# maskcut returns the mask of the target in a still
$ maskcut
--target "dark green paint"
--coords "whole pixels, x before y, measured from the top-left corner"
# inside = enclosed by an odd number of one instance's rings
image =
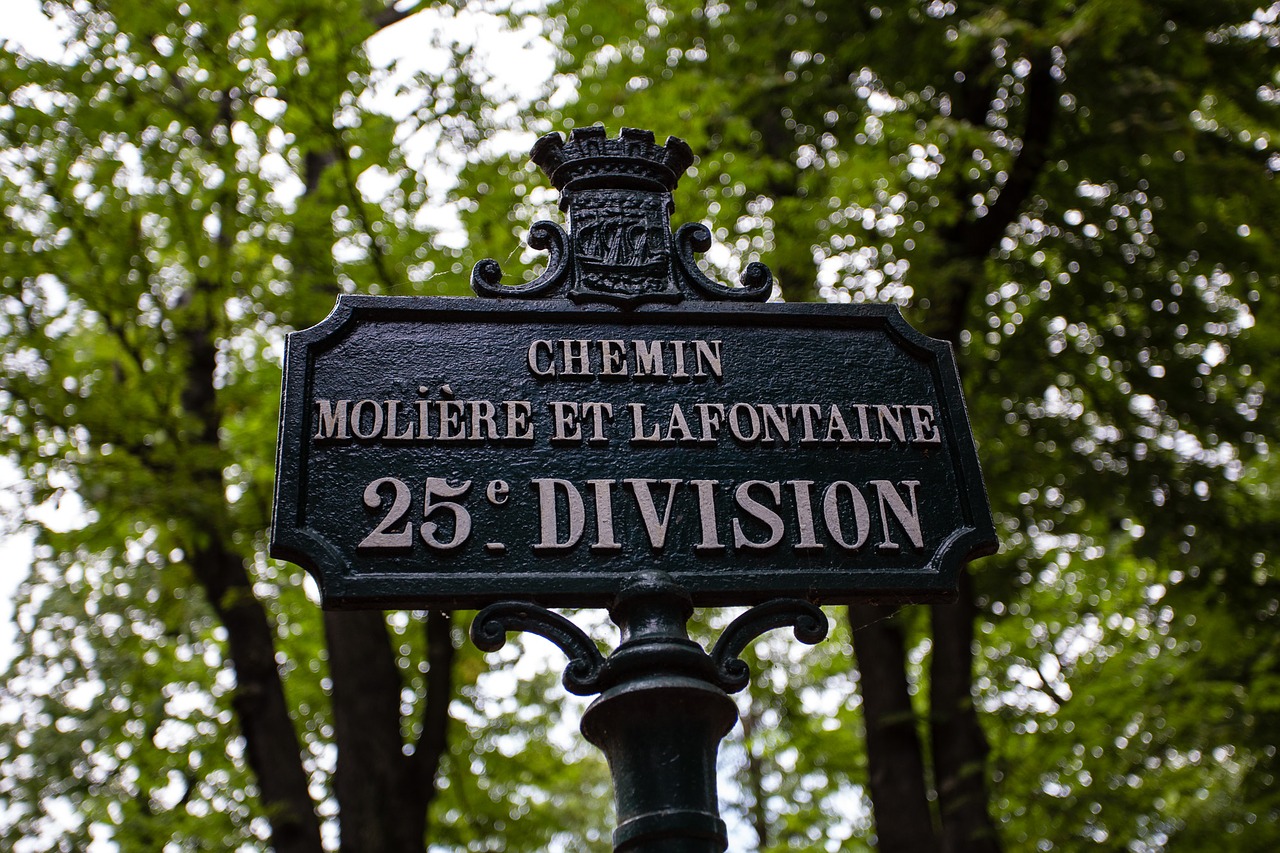
[[[570,658],[563,677],[566,688],[578,694],[602,693],[582,714],[581,733],[606,754],[615,783],[616,828],[613,838],[616,853],[722,853],[728,845],[726,827],[719,815],[715,769],[719,741],[732,729],[737,717],[737,706],[728,694],[745,688],[748,668],[737,656],[764,632],[790,626],[798,640],[811,645],[825,639],[830,625],[820,608],[808,602],[780,599],[750,609],[727,627],[709,655],[688,636],[686,625],[694,609],[688,592],[663,571],[642,570],[625,579],[609,613],[622,632],[620,645],[605,661],[589,637],[564,617],[539,607],[508,602],[494,604],[477,614],[470,631],[474,643],[486,652],[501,649],[508,631],[530,631],[554,641]]]
[[[324,323],[288,337],[272,554],[307,566],[321,586],[325,607],[466,607],[514,598],[561,606],[608,604],[624,579],[646,564],[667,570],[701,605],[754,603],[782,595],[831,602],[856,598],[934,600],[954,594],[956,572],[967,559],[993,549],[996,541],[950,348],[913,331],[891,306],[651,304],[627,311],[555,300],[499,303],[485,300],[343,296]],[[854,433],[852,404],[933,406],[942,440],[937,444],[803,445],[801,422],[791,417],[787,446],[743,445],[725,427],[714,445],[634,446],[628,402],[645,404],[646,420],[666,429],[673,404],[680,405],[697,437],[696,403],[838,404]],[[535,441],[450,442],[382,440],[318,441],[318,400],[399,400],[400,430],[408,428],[405,413],[417,399],[439,400],[446,384],[457,400],[530,401]],[[610,377],[539,379],[526,364],[532,340],[719,340],[722,377],[669,382]],[[785,533],[779,545],[762,551],[733,548],[732,517],[752,541],[765,541],[770,530],[734,504],[733,491],[746,480],[814,482],[810,500],[819,550],[800,550],[796,486],[779,486]],[[423,523],[423,485],[428,477],[473,484],[461,501],[472,518],[472,533],[464,545],[449,551],[430,550],[416,529]],[[531,484],[540,477],[575,482],[583,497],[586,528],[576,548],[539,552],[538,493]],[[823,523],[823,489],[839,479],[863,489],[870,514],[870,534],[856,552],[838,547]],[[356,546],[386,516],[393,492],[384,485],[381,505],[368,509],[361,497],[370,481],[395,476],[410,489],[411,546],[370,552]],[[551,401],[612,403],[607,445],[550,443]],[[883,531],[872,480],[916,481],[923,549],[912,548],[894,516],[888,526],[898,551],[880,550]],[[664,549],[652,548],[627,478],[679,479]],[[612,480],[613,527],[620,550],[598,551],[595,505],[588,480]],[[719,551],[698,551],[703,535],[696,490],[689,480],[714,480]],[[486,500],[486,486],[499,478],[511,485],[506,504]],[[669,487],[650,485],[660,519]],[[851,506],[843,503],[846,542],[853,540]],[[567,527],[567,505],[559,494],[559,529]],[[751,495],[772,504],[768,491],[754,486]],[[364,430],[372,428],[372,405],[364,406]],[[452,535],[447,522],[436,536],[446,541]],[[505,552],[485,549],[490,542],[503,542]]]

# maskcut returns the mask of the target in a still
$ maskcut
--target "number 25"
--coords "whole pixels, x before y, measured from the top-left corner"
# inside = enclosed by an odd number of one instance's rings
[[[471,518],[467,510],[458,502],[434,499],[463,497],[471,488],[471,480],[451,487],[444,478],[428,478],[425,485],[423,518],[429,518],[442,512],[452,513],[453,519],[453,536],[446,541],[438,538],[439,524],[427,520],[421,525],[420,534],[426,545],[437,550],[451,550],[463,544],[471,533]],[[384,477],[368,483],[363,494],[363,503],[372,510],[382,506],[383,498],[380,492],[382,486],[389,485],[394,490],[391,506],[379,524],[357,545],[358,549],[397,549],[411,547],[413,527],[407,523],[402,531],[388,532],[390,528],[401,522],[407,514],[410,506],[410,491],[408,486],[398,478]]]

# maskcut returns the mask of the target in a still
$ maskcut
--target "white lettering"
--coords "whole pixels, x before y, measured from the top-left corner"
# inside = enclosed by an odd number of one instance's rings
[[[786,483],[792,487],[795,497],[797,517],[800,535],[799,541],[792,547],[796,550],[822,550],[824,546],[817,541],[812,507],[811,488],[814,484],[813,481],[801,480],[793,480]]]
[[[922,405],[913,405],[906,407],[910,410],[917,443],[941,443],[941,434],[937,427],[932,406]]]
[[[760,412],[762,416],[763,430],[762,444],[771,444],[778,443],[787,444],[790,440],[789,426],[786,419],[785,414],[787,408],[785,404],[780,408],[771,404],[759,404]],[[771,428],[777,432],[778,438],[774,438]]]
[[[581,538],[585,524],[584,504],[581,494],[573,484],[563,479],[545,478],[531,481],[538,491],[540,530],[540,541],[531,547],[536,551],[563,551],[574,547]],[[559,516],[556,494],[558,490],[565,495],[568,512],[568,527],[566,539],[560,541]]]
[[[464,416],[464,405],[461,401],[451,400],[439,400],[437,404],[439,421],[438,426],[438,441],[457,441],[466,439]]]
[[[365,399],[359,401],[352,406],[350,426],[356,438],[363,439],[371,439],[379,436],[382,431],[384,418],[381,405],[377,401]],[[361,429],[364,418],[362,412],[367,406],[371,411],[371,428],[366,432]]]
[[[718,379],[722,379],[721,350],[721,340],[715,340],[711,341],[699,340],[694,341],[696,363],[696,374],[699,376],[712,375]]]
[[[401,441],[414,439],[414,431],[412,422],[403,433],[397,434],[399,400],[388,400],[384,402],[387,408],[386,419],[386,431],[382,437],[386,440]]]
[[[823,501],[824,519],[828,533],[839,546],[847,550],[856,551],[865,543],[870,527],[870,520],[867,504],[861,493],[848,481],[836,481],[827,487]],[[846,542],[839,511],[839,494],[842,488],[848,492],[852,506],[857,537],[853,543]]]
[[[560,375],[567,376],[590,376],[591,372],[588,354],[588,346],[591,341],[578,339],[564,339],[558,341],[561,347],[562,363]]]
[[[760,434],[760,420],[755,410],[751,405],[744,403],[735,403],[729,411],[729,421],[730,431],[737,440],[746,443],[751,443],[757,440]],[[743,430],[741,420],[744,412],[748,418],[749,431]]]
[[[467,406],[470,411],[471,435],[472,440],[484,440],[486,431],[489,439],[497,439],[499,435],[496,419],[496,409],[493,403],[487,400],[468,401]]]
[[[350,437],[347,431],[348,419],[348,407],[351,401],[345,400],[332,401],[325,399],[317,399],[319,410],[319,427],[314,439],[346,439]]]
[[[625,484],[631,487],[652,548],[656,551],[662,551],[665,546],[665,540],[673,506],[676,488],[682,481],[674,479],[662,480],[663,484],[668,486],[668,493],[664,511],[660,521],[650,487],[658,480],[639,478],[622,480]]]
[[[591,420],[592,428],[592,436],[586,440],[591,444],[608,444],[608,439],[604,430],[604,422],[606,418],[611,421],[613,416],[613,405],[605,402],[586,402],[581,404],[582,420],[586,421],[589,416]]]
[[[752,541],[744,533],[739,519],[734,518],[732,524],[735,549],[747,548],[761,550],[774,547],[781,541],[784,530],[782,518],[772,509],[754,499],[750,494],[750,489],[754,486],[763,486],[773,498],[776,505],[781,497],[779,483],[756,480],[749,480],[739,485],[735,491],[734,496],[738,506],[753,518],[765,524],[770,530],[769,538],[761,542]]]
[[[802,434],[800,444],[816,444],[820,441],[815,434],[815,419],[820,416],[821,406],[810,403],[804,404],[792,404],[791,413],[793,417],[799,416],[801,420]]]
[[[714,499],[714,487],[720,483],[716,480],[690,480],[697,493],[700,524],[701,540],[694,546],[697,551],[722,550],[726,547],[719,541],[717,520]]]
[[[551,441],[568,442],[580,442],[582,438],[581,425],[578,416],[578,404],[574,402],[554,401],[548,404],[553,413],[552,424],[553,428],[551,437]]]
[[[505,438],[509,440],[532,440],[534,437],[531,423],[532,413],[532,404],[528,401],[505,401],[506,423],[507,428]]]
[[[879,429],[881,434],[880,443],[890,443],[889,431],[890,429],[901,444],[906,442],[905,426],[903,422],[902,406],[898,405],[891,406],[881,405],[875,405]],[[885,430],[888,425],[889,430]]]
[[[636,376],[641,377],[665,377],[665,360],[661,341],[653,341],[633,340],[636,363]]]
[[[672,346],[674,357],[674,369],[672,374],[672,378],[688,378],[689,374],[685,370],[685,357],[684,348],[687,342],[682,340],[673,340],[669,342]]]
[[[628,406],[632,413],[633,425],[632,444],[656,444],[661,442],[658,425],[654,424],[649,432],[645,432],[643,420],[644,416],[644,404],[638,403],[629,403]]]
[[[827,430],[824,442],[838,441],[844,443],[853,441],[853,437],[846,424],[838,405],[832,404],[828,419]]]
[[[527,356],[528,365],[531,372],[535,375],[541,377],[555,377],[553,342],[546,340],[536,340],[530,343]],[[545,363],[539,358],[539,352],[545,352],[546,356]]]
[[[892,482],[885,480],[873,480],[869,483],[876,488],[884,541],[878,545],[879,550],[886,551],[899,550],[899,545],[891,541],[889,529],[889,512],[885,512],[887,507],[907,534],[913,546],[918,550],[922,550],[924,546],[918,514],[916,491],[919,481],[910,480],[901,482],[907,489],[910,505],[909,509]]]
[[[601,340],[599,344],[601,349],[601,376],[628,376],[625,343],[621,340]]]
[[[612,480],[588,480],[588,484],[592,489],[595,503],[597,540],[590,548],[594,551],[614,551],[621,550],[621,546],[614,537],[612,499]]]
[[[679,403],[674,403],[672,409],[667,431],[663,440],[670,442],[691,441],[693,437]]]

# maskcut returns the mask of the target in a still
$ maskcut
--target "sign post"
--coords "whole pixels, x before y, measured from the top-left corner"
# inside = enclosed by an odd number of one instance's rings
[[[482,650],[500,649],[508,631],[530,631],[551,639],[570,656],[563,682],[574,694],[601,694],[582,717],[583,734],[607,754],[615,781],[618,851],[723,851],[727,843],[715,792],[715,755],[737,716],[730,694],[745,687],[749,674],[737,655],[765,631],[790,625],[801,642],[818,643],[828,632],[820,602],[947,600],[967,559],[995,550],[996,540],[951,349],[910,329],[894,306],[763,305],[773,286],[767,267],[750,263],[736,288],[713,281],[699,269],[694,255],[710,247],[710,232],[696,223],[671,231],[672,190],[694,158],[678,138],[658,147],[651,132],[589,128],[539,139],[531,154],[559,191],[571,229],[543,220],[531,226],[529,244],[550,253],[545,273],[534,281],[505,287],[495,261],[477,263],[471,281],[481,300],[343,296],[324,323],[288,336],[271,553],[306,567],[319,583],[324,607],[482,607],[470,633]],[[709,655],[688,637],[685,626],[696,605],[755,605],[728,628]],[[608,658],[554,606],[607,606],[623,642]]]

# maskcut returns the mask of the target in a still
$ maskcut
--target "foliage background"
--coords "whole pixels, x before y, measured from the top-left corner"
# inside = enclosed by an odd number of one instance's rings
[[[1275,409],[1266,398],[1277,368],[1276,142],[1278,7],[1236,2],[822,3],[440,4],[387,8],[368,2],[46,3],[73,48],[56,62],[27,56],[11,42],[0,55],[0,242],[4,245],[0,443],[23,473],[21,522],[37,536],[35,564],[16,604],[20,649],[0,689],[0,843],[16,849],[290,849],[607,850],[607,776],[574,732],[574,714],[548,668],[516,663],[519,646],[488,662],[460,639],[465,619],[411,612],[348,620],[318,613],[296,568],[265,559],[282,334],[317,322],[339,292],[461,294],[472,262],[495,256],[516,276],[536,273],[537,255],[518,248],[529,222],[554,213],[554,196],[521,153],[538,133],[601,122],[681,135],[701,156],[677,195],[678,219],[709,222],[718,242],[708,261],[722,280],[757,258],[771,264],[784,298],[898,302],[917,326],[956,344],[1003,550],[978,564],[956,608],[833,611],[835,637],[801,656],[785,637],[759,644],[756,677],[722,761],[736,849],[1208,849],[1268,850],[1277,847],[1276,731],[1280,730]],[[528,98],[492,76],[485,54],[499,31],[546,39],[556,67],[544,90]],[[383,69],[368,60],[367,39],[412,26],[410,60]],[[80,502],[85,524],[67,531],[40,521],[58,500]]]

